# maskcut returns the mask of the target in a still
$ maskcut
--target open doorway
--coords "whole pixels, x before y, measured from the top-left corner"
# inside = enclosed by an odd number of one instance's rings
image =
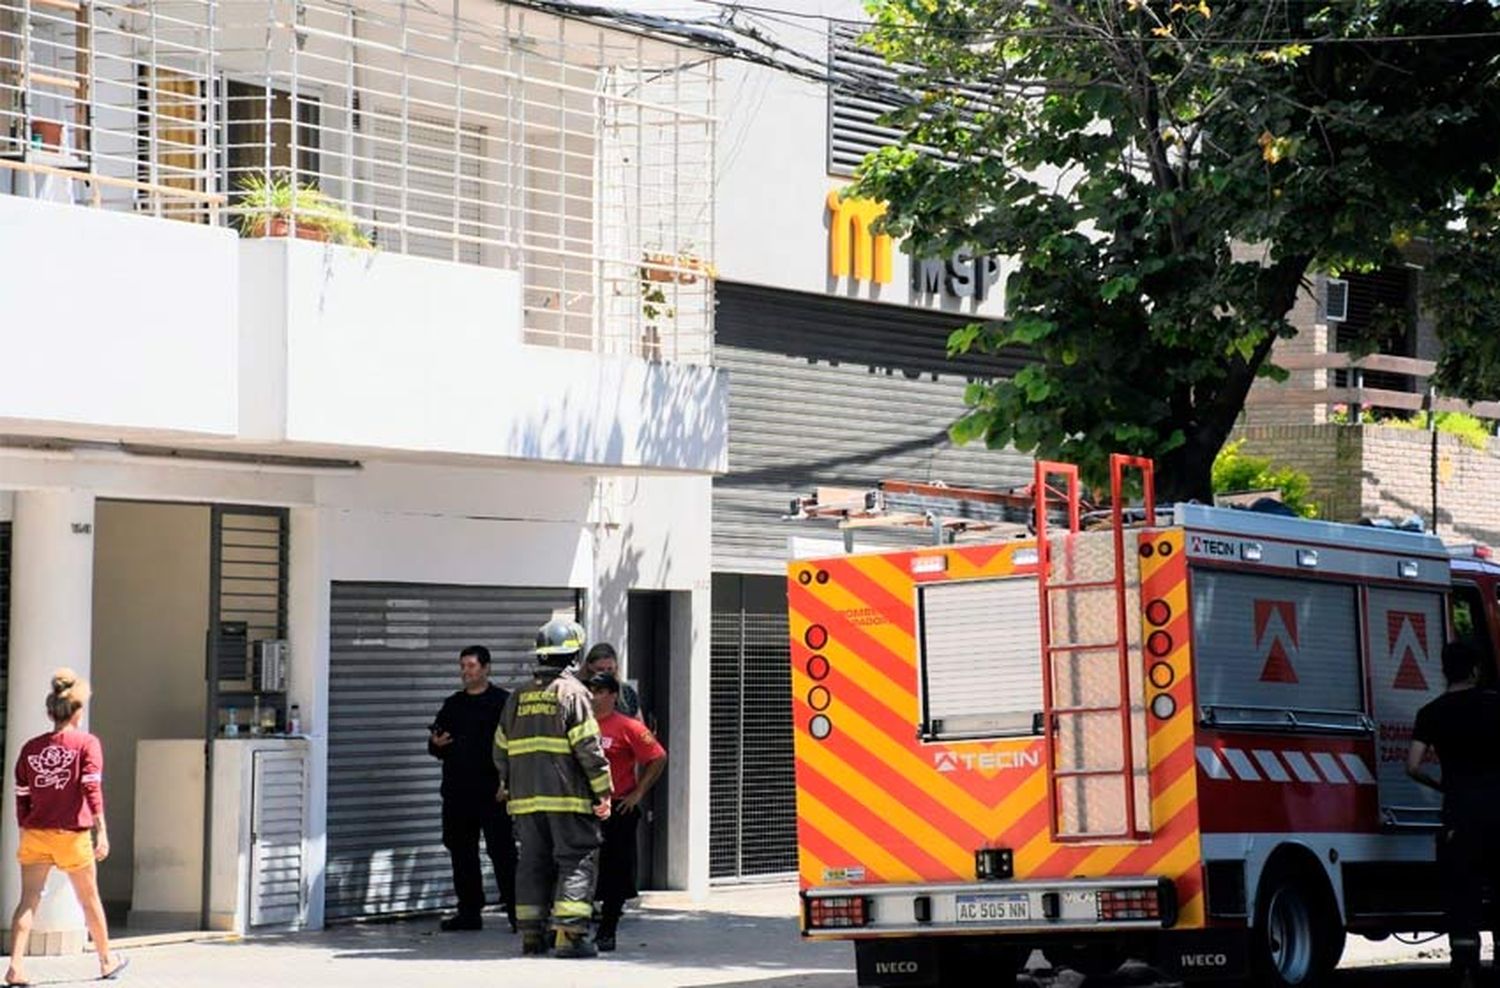
[[[137,820],[138,753],[145,751],[148,766],[169,765],[177,787],[202,793],[205,763],[203,745],[207,705],[205,686],[205,623],[209,608],[210,507],[202,505],[99,500],[95,514],[92,661],[95,700],[90,709],[90,729],[101,738],[107,760],[103,784],[113,852],[99,867],[100,890],[112,925],[196,929],[200,921],[203,850],[202,800],[176,799],[171,807],[139,806],[145,819]],[[172,836],[154,834],[153,843],[175,848],[167,860],[136,860],[137,826],[156,831],[159,826],[170,826]],[[153,909],[135,909],[136,898]],[[177,750],[158,742],[178,742]]]
[[[238,801],[215,800],[212,737],[222,742],[276,733],[285,722],[284,663],[255,662],[259,642],[284,643],[286,628],[287,522],[284,509],[100,500],[95,509],[92,650],[91,668],[95,692],[89,726],[101,739],[105,753],[104,789],[113,853],[99,868],[100,889],[112,926],[135,932],[202,930],[209,907],[206,887],[212,856],[238,854],[236,847],[207,851],[210,832],[216,845],[239,833],[208,819],[208,806],[235,806],[231,813],[244,816]],[[275,684],[265,681],[268,668],[278,674]]]
[[[672,741],[669,732],[671,649],[671,614],[672,594],[664,591],[631,591],[628,596],[628,678],[635,680],[641,699],[641,717],[670,753]],[[669,802],[666,785],[659,783],[647,797],[645,826],[638,827],[639,884],[642,889],[660,889],[668,887],[667,843]]]

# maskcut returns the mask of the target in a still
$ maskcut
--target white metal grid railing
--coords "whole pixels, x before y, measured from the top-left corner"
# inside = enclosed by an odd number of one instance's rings
[[[355,0],[0,0],[0,166],[0,190],[77,201],[191,221],[216,221],[218,208],[246,234],[301,236],[520,272],[527,342],[706,363],[711,339],[715,67],[703,53],[647,37],[484,0]]]

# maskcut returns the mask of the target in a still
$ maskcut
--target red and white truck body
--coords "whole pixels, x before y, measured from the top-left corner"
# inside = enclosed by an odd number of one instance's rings
[[[861,985],[936,985],[967,964],[1015,965],[1037,947],[1057,961],[1089,971],[1137,956],[1188,980],[1239,977],[1253,969],[1264,984],[1310,984],[1338,958],[1346,930],[1371,934],[1442,928],[1433,858],[1439,796],[1408,779],[1405,762],[1415,712],[1444,688],[1440,649],[1454,631],[1477,636],[1494,655],[1500,568],[1471,552],[1455,556],[1433,535],[1194,505],[1144,514],[1156,524],[1083,531],[1075,503],[1061,531],[1042,509],[1037,538],[795,560],[788,567],[803,935],[855,940]],[[1061,468],[1040,464],[1038,490]]]

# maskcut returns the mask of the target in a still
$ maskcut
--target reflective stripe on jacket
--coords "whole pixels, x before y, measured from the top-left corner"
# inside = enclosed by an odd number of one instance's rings
[[[515,691],[508,698],[495,734],[493,756],[502,787],[509,792],[508,809],[511,815],[545,812],[592,814],[593,806],[607,798],[611,790],[611,780],[588,690],[570,671],[554,676],[538,675],[529,686]]]

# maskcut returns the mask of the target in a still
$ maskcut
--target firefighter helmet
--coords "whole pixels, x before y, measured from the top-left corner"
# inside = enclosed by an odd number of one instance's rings
[[[535,652],[539,659],[546,664],[566,666],[571,663],[582,650],[585,643],[585,632],[577,622],[563,619],[553,619],[542,626],[537,632]]]

